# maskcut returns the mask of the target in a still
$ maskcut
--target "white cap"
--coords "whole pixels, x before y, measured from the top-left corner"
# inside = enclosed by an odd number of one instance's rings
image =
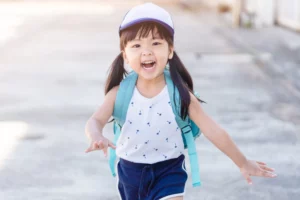
[[[123,20],[120,26],[119,31],[119,35],[122,30],[139,23],[148,21],[151,22],[156,22],[162,25],[170,32],[173,37],[174,33],[174,28],[172,20],[170,14],[164,9],[152,3],[146,3],[134,7],[130,10],[128,11]]]

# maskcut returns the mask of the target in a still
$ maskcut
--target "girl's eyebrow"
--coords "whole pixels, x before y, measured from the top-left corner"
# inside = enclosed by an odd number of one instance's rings
[[[130,41],[139,41],[141,40],[137,38],[132,40]]]
[[[153,39],[163,39],[158,35],[156,36],[154,36]]]
[[[161,39],[163,38],[159,35],[157,34],[153,36],[152,39]],[[136,38],[130,41],[132,42],[137,41],[141,41],[141,39],[140,38]]]
[[[162,39],[161,35],[158,33],[154,33],[152,36],[153,39]]]

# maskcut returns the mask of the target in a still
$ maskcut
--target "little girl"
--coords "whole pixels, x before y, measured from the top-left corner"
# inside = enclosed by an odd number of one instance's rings
[[[206,137],[235,163],[249,184],[253,184],[249,176],[275,177],[274,170],[262,162],[249,160],[244,156],[233,142],[227,132],[215,123],[202,109],[198,99],[193,93],[193,83],[190,75],[174,50],[174,27],[171,17],[168,12],[152,3],[145,3],[131,9],[125,16],[119,28],[120,42],[120,53],[112,64],[110,73],[106,83],[104,102],[88,121],[86,125],[86,134],[91,142],[86,152],[102,149],[106,157],[108,147],[116,149],[116,153],[120,160],[118,164],[118,188],[121,199],[126,200],[148,200],[167,199],[178,200],[183,199],[185,185],[187,178],[185,167],[184,147],[181,133],[178,129],[172,109],[169,105],[170,99],[164,74],[167,64],[173,82],[180,94],[181,116],[183,120],[188,116],[201,130]],[[127,72],[124,67],[124,62],[129,65],[138,76],[133,94],[128,108],[125,122],[121,129],[121,133],[116,145],[103,136],[102,131],[109,119],[113,115],[115,102],[119,86]]]

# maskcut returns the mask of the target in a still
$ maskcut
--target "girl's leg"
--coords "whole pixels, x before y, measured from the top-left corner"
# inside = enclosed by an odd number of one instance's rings
[[[161,198],[158,200],[183,200],[183,194],[177,194],[173,195],[169,195]]]
[[[181,196],[177,196],[179,197],[172,197],[165,200],[183,200],[183,197]]]

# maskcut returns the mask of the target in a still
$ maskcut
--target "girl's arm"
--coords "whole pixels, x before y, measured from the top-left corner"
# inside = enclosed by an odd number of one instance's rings
[[[107,123],[110,117],[112,116],[117,92],[119,86],[116,86],[109,91],[104,98],[104,100],[102,104],[97,110],[89,119],[86,124],[85,128],[85,132],[88,138],[90,139],[91,143],[90,147],[85,151],[88,152],[95,150],[99,150],[103,149],[103,150],[106,156],[108,146],[115,148],[115,146],[108,140],[103,136],[102,131],[104,127]]]
[[[200,129],[203,134],[219,149],[224,153],[240,168],[245,164],[247,160],[246,158],[241,152],[232,140],[228,133],[223,129],[216,123],[205,113],[196,97],[191,93],[190,92],[191,100],[191,101],[188,112],[189,112],[189,116],[196,124]]]
[[[240,171],[249,184],[253,184],[250,176],[259,176],[264,177],[273,178],[277,176],[274,172],[275,170],[268,167],[265,163],[257,161],[249,160],[244,156],[232,140],[228,133],[224,130],[209,117],[203,110],[199,102],[195,96],[191,92],[190,94],[191,98],[191,102],[189,106],[188,113],[189,111],[189,116],[196,124],[201,130],[206,137],[218,148],[224,153],[239,167]]]

